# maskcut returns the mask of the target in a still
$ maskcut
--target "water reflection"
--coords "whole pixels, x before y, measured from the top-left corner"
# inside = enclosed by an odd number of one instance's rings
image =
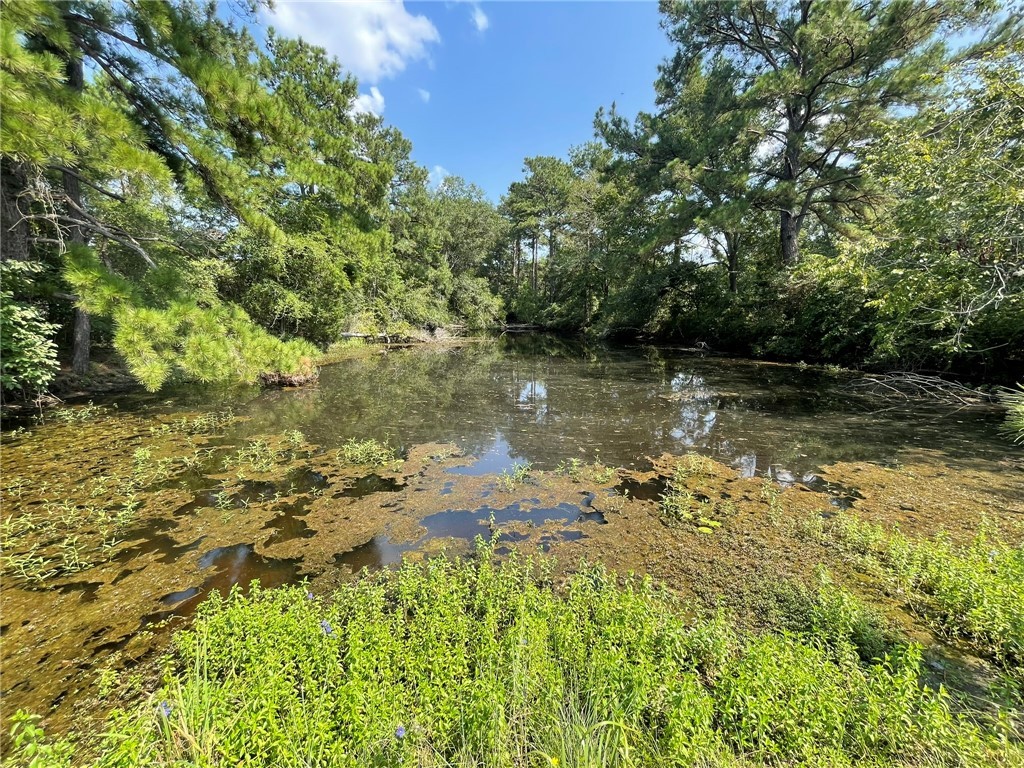
[[[999,414],[978,411],[954,413],[922,407],[880,411],[881,405],[844,386],[845,378],[817,370],[693,355],[656,348],[591,348],[546,336],[518,336],[454,347],[422,346],[325,367],[318,387],[299,390],[269,390],[234,405],[240,414],[252,419],[240,429],[254,434],[298,429],[328,450],[351,438],[384,440],[400,450],[425,442],[454,443],[479,461],[463,473],[494,474],[526,460],[545,470],[571,457],[629,467],[642,466],[645,456],[696,450],[729,463],[746,476],[789,473],[797,481],[827,463],[843,460],[895,461],[905,447],[933,448],[965,461],[1001,458],[1007,450],[997,433]]]
[[[629,467],[642,466],[646,456],[697,451],[730,464],[747,476],[788,472],[798,479],[836,461],[895,462],[908,446],[942,451],[952,460],[989,462],[1007,456],[1007,445],[997,437],[999,414],[975,411],[958,413],[911,406],[895,411],[845,386],[845,378],[815,370],[715,357],[698,357],[672,349],[644,347],[589,347],[546,336],[516,336],[458,346],[424,346],[394,350],[325,368],[317,387],[220,395],[209,409],[230,407],[250,419],[227,442],[252,434],[298,429],[330,451],[351,437],[383,439],[400,451],[422,442],[453,442],[479,461],[468,473],[500,472],[524,461],[546,470],[571,457]],[[186,392],[144,408],[168,410],[196,402],[194,393]]]

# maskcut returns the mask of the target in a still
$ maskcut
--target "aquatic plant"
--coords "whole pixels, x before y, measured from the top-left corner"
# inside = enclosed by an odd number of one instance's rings
[[[524,483],[528,481],[532,467],[531,462],[523,462],[514,464],[511,470],[503,470],[498,477],[498,483],[501,488],[507,492],[511,492]]]
[[[223,432],[226,427],[238,419],[231,408],[221,411],[203,413],[191,418],[184,416],[169,422],[164,421],[155,426],[150,426],[150,433],[157,434],[180,433],[190,435],[209,435]]]
[[[944,536],[915,542],[896,529],[887,531],[880,526],[863,521],[845,512],[823,527],[819,540],[861,558],[865,566],[878,568],[888,574],[892,588],[911,597],[910,606],[945,634],[968,639],[981,651],[1009,668],[1020,682],[1024,683],[1024,579],[1024,545],[1011,545],[995,531],[983,528],[971,543],[959,546]]]
[[[492,767],[584,766],[918,765],[1011,766],[1023,756],[1018,745],[954,709],[945,691],[923,686],[921,649],[910,643],[883,645],[877,658],[867,659],[858,645],[864,623],[851,596],[828,597],[837,588],[824,582],[791,629],[754,636],[740,635],[723,615],[688,620],[683,605],[649,581],[616,579],[601,567],[584,566],[557,592],[550,584],[550,561],[494,560],[493,544],[481,542],[472,561],[433,560],[358,580],[324,600],[310,600],[304,587],[210,595],[191,629],[177,633],[164,684],[146,700],[113,715],[95,766],[176,765],[307,765],[367,766],[471,765]]]
[[[265,440],[256,439],[249,441],[238,450],[234,460],[228,458],[229,466],[246,466],[257,472],[267,472],[271,470],[280,458],[280,453],[276,450]]]
[[[735,511],[734,505],[727,500],[716,501],[700,496],[689,489],[687,483],[692,478],[698,479],[712,475],[715,471],[714,462],[698,454],[687,454],[676,463],[672,478],[668,481],[666,491],[662,493],[659,507],[662,521],[669,525],[692,524],[699,533],[709,534],[722,525],[720,518]]]
[[[352,438],[344,444],[337,454],[339,461],[347,464],[380,466],[393,462],[397,459],[394,450],[372,438],[361,441]]]
[[[609,467],[598,462],[588,464],[577,458],[561,461],[557,466],[555,472],[566,476],[574,482],[579,483],[588,480],[601,484],[606,484],[614,477],[616,471],[613,467]]]
[[[90,400],[86,405],[57,408],[42,411],[35,417],[35,421],[44,422],[48,419],[64,423],[77,423],[91,421],[111,411],[109,407],[96,405]]]

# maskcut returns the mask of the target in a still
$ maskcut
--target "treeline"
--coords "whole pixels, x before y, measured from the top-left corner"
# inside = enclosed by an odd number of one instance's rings
[[[56,372],[58,347],[65,349],[77,373],[86,373],[94,346],[112,344],[138,379],[152,390],[173,378],[215,382],[257,379],[263,373],[301,374],[312,368],[319,351],[344,332],[397,333],[451,323],[485,327],[502,319],[501,305],[477,270],[493,245],[500,219],[479,189],[453,178],[432,190],[426,170],[411,162],[409,141],[375,116],[356,110],[357,82],[320,48],[273,34],[258,42],[246,29],[257,7],[232,18],[216,3],[144,0],[122,2],[21,0],[4,4],[0,59],[2,79],[2,383],[5,391],[31,394],[45,388]]]
[[[1020,376],[1024,366],[1024,58],[1019,16],[992,4],[933,2],[664,2],[662,23],[676,50],[660,67],[655,85],[656,111],[628,119],[613,109],[599,112],[595,123],[599,141],[571,152],[568,161],[550,157],[527,158],[524,181],[512,184],[500,207],[509,229],[490,266],[492,283],[516,318],[554,328],[677,339],[733,352],[784,359]]]
[[[1024,200],[1021,195],[1024,62],[1019,16],[987,2],[662,2],[663,25],[676,49],[656,73],[656,111],[628,119],[613,108],[596,116],[597,140],[560,157],[531,157],[498,206],[458,177],[432,187],[401,132],[356,109],[357,82],[320,48],[272,34],[259,41],[217,5],[164,0],[23,0],[4,4],[0,31],[2,226],[1,382],[6,392],[37,393],[53,380],[60,348],[78,372],[86,372],[93,347],[113,345],[139,380],[152,390],[172,379],[231,381],[310,371],[320,351],[347,332],[400,334],[452,324],[481,329],[510,319],[566,331],[679,339],[733,352],[799,360],[911,368],[978,369],[999,377],[1024,366]]]

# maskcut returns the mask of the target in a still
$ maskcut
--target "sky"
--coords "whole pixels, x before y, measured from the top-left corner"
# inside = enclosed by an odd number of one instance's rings
[[[597,108],[615,103],[620,112],[630,116],[652,107],[657,66],[671,51],[660,25],[656,2],[643,0],[550,2],[520,0],[516,2],[403,2],[399,0],[277,0],[273,11],[261,11],[261,22],[283,34],[323,46],[360,80],[360,94],[355,107],[378,114],[413,142],[413,159],[430,170],[434,183],[447,174],[457,174],[481,187],[496,203],[512,182],[522,178],[523,158],[535,155],[567,156],[570,147],[593,139],[593,121]]]

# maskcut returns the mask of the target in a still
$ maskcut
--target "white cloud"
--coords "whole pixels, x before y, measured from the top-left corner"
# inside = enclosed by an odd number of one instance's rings
[[[489,28],[489,19],[480,6],[474,3],[472,10],[472,20],[477,30],[482,33]]]
[[[263,12],[268,23],[287,36],[300,37],[309,42],[323,47],[361,80],[374,83],[402,72],[409,62],[428,58],[429,46],[440,42],[440,33],[426,16],[409,14],[401,0],[347,0],[343,2],[304,2],[279,0],[272,11]]]
[[[367,113],[379,116],[383,113],[385,106],[385,101],[383,95],[377,87],[373,86],[368,94],[364,93],[359,94],[352,102],[352,111],[357,114]]]
[[[424,103],[428,103],[431,97],[431,93],[427,90],[422,88],[418,88],[417,91],[421,99]]]
[[[428,179],[428,184],[433,188],[437,188],[445,178],[451,175],[449,171],[442,166],[436,164],[430,171]]]

